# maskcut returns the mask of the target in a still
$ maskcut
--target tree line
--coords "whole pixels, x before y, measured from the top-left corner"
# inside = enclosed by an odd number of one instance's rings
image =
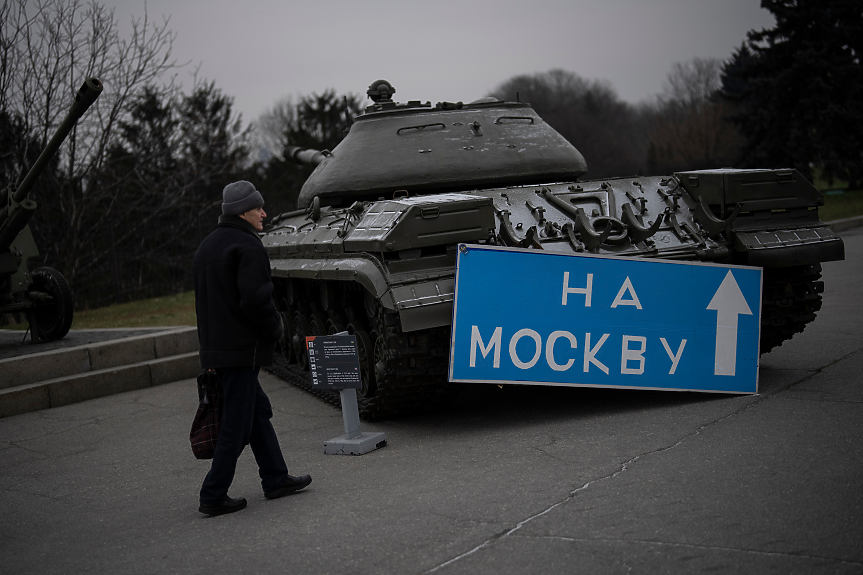
[[[25,0],[5,0],[0,9],[0,186],[19,183],[67,111],[73,91],[89,76],[98,77],[108,88],[80,122],[31,194],[40,210],[30,224],[42,255],[36,265],[51,265],[62,271],[75,292],[78,307],[90,307],[191,289],[190,260],[201,239],[213,229],[220,211],[221,189],[232,180],[249,179],[266,193],[269,214],[291,210],[310,169],[283,159],[286,145],[333,150],[363,105],[363,97],[333,91],[277,100],[255,123],[245,125],[233,109],[233,98],[192,71],[193,85],[185,90],[175,79],[185,65],[172,58],[173,32],[166,21],[133,20],[130,35],[121,37],[114,14],[96,1],[64,0],[33,4]],[[562,70],[514,76],[487,94],[502,99],[530,102],[537,113],[581,151],[588,163],[588,177],[667,174],[679,170],[725,167],[795,167],[810,178],[814,170],[857,186],[863,173],[863,73],[860,61],[863,38],[863,10],[855,0],[764,0],[762,4],[776,16],[776,27],[752,32],[727,61],[695,58],[672,66],[659,96],[635,105],[621,100],[611,85]]]

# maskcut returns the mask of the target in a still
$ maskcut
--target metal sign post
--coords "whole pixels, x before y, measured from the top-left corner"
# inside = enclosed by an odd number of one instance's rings
[[[339,390],[344,424],[345,434],[325,442],[324,447],[324,454],[340,454],[361,455],[387,445],[385,432],[362,432],[360,428],[358,407],[355,390],[362,387],[356,337],[343,332],[339,334],[327,336],[307,336],[306,341],[313,388]]]
[[[735,393],[757,393],[762,277],[761,268],[706,263],[550,253],[542,251],[461,244],[458,253],[449,374],[449,381],[627,388]]]

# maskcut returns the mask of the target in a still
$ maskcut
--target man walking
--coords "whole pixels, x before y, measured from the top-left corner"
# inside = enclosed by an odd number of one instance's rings
[[[275,345],[283,333],[282,320],[274,305],[272,294],[274,290],[267,253],[256,231],[263,231],[264,199],[250,182],[238,180],[223,189],[222,215],[217,229],[202,242],[194,257],[193,272],[201,366],[215,369],[222,383],[224,401],[221,427],[211,467],[201,488],[199,511],[210,516],[238,511],[246,507],[246,498],[229,498],[228,490],[233,480],[237,461],[246,444],[250,445],[257,463],[264,493],[268,499],[278,498],[306,487],[311,481],[310,475],[290,476],[271,422],[272,407],[258,380],[259,367],[272,365]]]

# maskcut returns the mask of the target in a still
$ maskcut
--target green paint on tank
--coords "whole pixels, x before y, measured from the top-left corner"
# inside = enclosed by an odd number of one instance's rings
[[[370,199],[404,189],[412,194],[573,180],[587,172],[587,165],[580,152],[536,114],[528,104],[486,98],[470,103],[439,103],[435,106],[418,102],[396,103],[389,99],[395,89],[380,91],[383,81],[377,81],[369,90],[370,96],[379,98],[355,122],[342,142],[331,152],[324,152],[317,157],[318,167],[303,186],[298,201],[299,208],[308,207],[314,197],[318,197],[323,205],[346,205],[357,199]]]

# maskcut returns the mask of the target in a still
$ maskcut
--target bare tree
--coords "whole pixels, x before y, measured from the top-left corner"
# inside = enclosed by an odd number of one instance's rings
[[[45,181],[33,195],[56,204],[63,222],[52,222],[64,230],[63,234],[51,234],[56,243],[49,248],[73,285],[77,271],[91,252],[82,248],[80,238],[85,235],[84,226],[101,226],[115,214],[103,208],[105,197],[117,191],[102,189],[95,175],[101,171],[119,123],[129,119],[134,98],[146,86],[153,85],[178,65],[170,56],[175,35],[168,27],[168,19],[152,25],[147,17],[133,19],[131,37],[121,38],[113,12],[94,1],[84,4],[78,0],[8,0],[3,3],[0,42],[3,66],[0,72],[0,110],[21,119],[27,133],[33,135],[40,146],[44,146],[67,112],[74,93],[87,77],[98,77],[106,87],[102,96],[78,124],[61,150],[59,166],[63,178]],[[172,81],[158,88],[163,95],[172,95],[178,90]],[[93,221],[91,215],[97,211],[102,214],[102,221]],[[19,172],[25,172],[30,167],[23,161]]]
[[[154,85],[179,64],[170,57],[175,34],[168,27],[167,18],[158,24],[151,23],[146,15],[132,20],[132,32],[129,38],[121,38],[113,12],[94,1],[84,4],[79,0],[6,0],[3,5],[0,29],[0,45],[2,64],[0,71],[0,110],[14,112],[24,120],[27,129],[45,141],[56,128],[68,109],[72,95],[87,77],[98,77],[107,88],[94,107],[79,122],[64,153],[67,177],[78,177],[99,167],[118,121],[128,117],[131,99],[146,86]],[[165,94],[174,94],[178,87],[170,82],[159,89]]]
[[[663,102],[686,106],[697,106],[711,99],[717,90],[721,87],[720,76],[723,61],[713,58],[694,58],[687,62],[677,62],[672,65],[672,69],[663,83],[663,93],[659,97]]]
[[[728,104],[718,97],[722,64],[721,60],[695,58],[687,62],[674,64],[664,83],[663,90],[654,103],[646,106],[645,113],[650,119],[650,138],[648,164],[650,171],[656,173],[685,169],[713,168],[731,164],[737,155],[742,141],[737,130],[726,118],[730,111]]]
[[[266,150],[270,157],[280,155],[288,143],[287,138],[287,132],[290,126],[297,125],[297,106],[292,96],[281,96],[274,104],[260,115],[255,124],[254,131],[256,143],[260,149]]]
[[[119,299],[181,287],[188,278],[187,265],[202,230],[198,222],[211,213],[214,200],[229,174],[246,162],[248,132],[242,129],[240,118],[231,113],[232,99],[222,94],[212,83],[199,82],[195,74],[191,93],[185,96],[172,73],[182,66],[171,56],[175,35],[166,17],[155,23],[145,14],[132,20],[130,34],[121,36],[113,11],[93,0],[5,0],[0,11],[0,117],[9,119],[3,125],[23,128],[17,138],[24,148],[44,145],[67,112],[74,93],[87,77],[98,77],[106,88],[94,106],[85,114],[62,147],[53,172],[42,177],[30,196],[40,203],[40,212],[31,223],[45,262],[61,269],[78,295],[79,302],[98,303],[105,299]],[[5,170],[14,183],[29,167],[33,153],[16,149],[17,170]]]
[[[588,167],[588,177],[596,177],[630,175],[641,172],[643,168],[644,146],[642,133],[636,127],[638,116],[634,108],[619,98],[611,85],[605,81],[587,80],[572,72],[556,69],[547,72],[530,75],[521,75],[510,78],[489,94],[495,97],[511,101],[517,98],[524,102],[529,102],[537,113],[580,151],[586,159]]]

